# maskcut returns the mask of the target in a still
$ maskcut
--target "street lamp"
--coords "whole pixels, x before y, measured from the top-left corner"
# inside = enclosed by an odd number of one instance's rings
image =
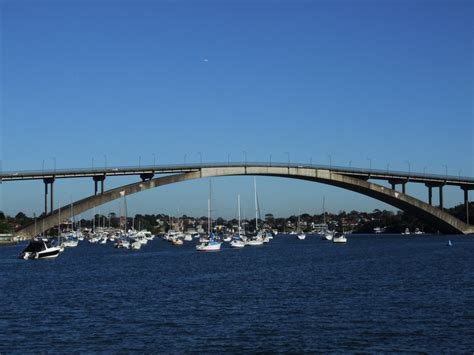
[[[199,160],[201,166],[202,164],[202,153],[200,152],[198,152],[199,156]]]
[[[411,172],[411,166],[410,161],[405,161],[406,164],[407,162],[408,168],[408,173],[410,176]]]
[[[352,160],[349,160],[349,168],[351,168]]]
[[[445,174],[447,180],[448,173],[448,169],[447,164],[443,164],[443,165],[445,168]]]
[[[227,160],[229,166],[230,164],[230,153],[227,154]]]
[[[288,167],[290,164],[290,156],[289,152],[285,152],[286,155],[287,153],[287,157]]]
[[[92,157],[92,169],[94,169],[94,157]]]
[[[389,173],[389,169],[390,165],[391,164],[387,163],[387,175]]]
[[[242,152],[244,153],[244,160],[246,166],[247,164],[247,153],[244,149]]]
[[[312,159],[313,159],[311,155],[310,160],[310,164],[312,167]]]
[[[369,170],[372,170],[372,159],[368,157],[367,156],[367,160],[369,160]]]
[[[269,164],[271,167],[272,161],[272,154],[270,154],[269,157]]]
[[[327,156],[329,159],[329,166],[331,170],[332,168],[332,156],[328,154]]]
[[[54,166],[53,164],[54,168],[54,171],[56,171],[56,158],[54,157],[50,158],[53,160]]]
[[[105,169],[107,169],[107,157],[104,153],[104,159]]]
[[[140,169],[141,165],[141,156],[139,156],[139,162],[138,166]]]
[[[153,159],[153,165],[156,166],[156,154],[154,153],[152,153]]]
[[[426,175],[426,171],[427,167],[425,167],[427,166],[423,167],[423,175],[425,176]]]

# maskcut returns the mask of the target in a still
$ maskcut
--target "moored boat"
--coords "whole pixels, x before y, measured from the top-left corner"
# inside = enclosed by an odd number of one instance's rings
[[[55,258],[59,255],[60,251],[60,246],[52,246],[49,241],[47,241],[40,239],[42,240],[32,240],[24,250],[20,253],[19,258],[26,260],[37,259]]]
[[[333,243],[345,243],[347,242],[347,238],[346,238],[345,234],[341,233],[336,233],[333,237],[332,239]]]

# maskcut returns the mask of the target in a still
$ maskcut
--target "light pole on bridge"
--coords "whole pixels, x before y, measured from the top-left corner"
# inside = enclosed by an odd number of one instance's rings
[[[285,153],[287,156],[288,168],[290,165],[290,153],[289,152],[285,152]]]
[[[104,153],[104,165],[106,171],[107,168],[107,157]]]
[[[200,165],[202,165],[202,152],[198,152]]]
[[[331,171],[332,168],[332,157],[329,153],[327,156],[329,159],[329,165]]]
[[[446,164],[441,165],[445,168],[445,177],[447,180],[448,172],[448,168],[447,164]]]
[[[244,149],[242,152],[244,153],[244,160],[246,166],[247,164],[247,153]]]
[[[156,166],[156,154],[154,153],[152,153],[153,159],[153,166]]]
[[[367,158],[368,162],[369,160],[369,170],[372,170],[372,159],[368,157]]]
[[[405,161],[406,164],[407,162],[408,168],[408,175],[412,174],[411,173],[411,166],[410,161]]]

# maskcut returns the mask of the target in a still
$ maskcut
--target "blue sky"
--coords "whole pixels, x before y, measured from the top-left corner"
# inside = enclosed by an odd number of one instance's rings
[[[246,150],[249,161],[284,161],[289,151],[291,161],[328,164],[330,155],[333,165],[392,169],[444,173],[446,164],[449,174],[473,176],[473,29],[474,7],[471,1],[55,1],[2,1],[1,6],[2,125],[1,134],[2,170],[42,169],[43,160],[46,168],[86,167],[93,165],[121,165],[152,164],[154,153],[158,163],[199,162],[199,152],[206,161],[242,161]],[[271,178],[258,178],[259,193],[263,212],[283,216],[300,212],[321,213],[323,195],[329,210],[369,210],[391,207],[358,194],[316,184]],[[206,214],[207,181],[196,181],[149,191],[130,198],[129,204],[134,212]],[[42,182],[3,183],[0,209],[12,214],[20,210],[30,213],[43,211]],[[216,178],[214,196],[217,215],[234,216],[237,193],[242,194],[247,215],[252,213],[252,178]],[[86,197],[94,188],[90,180],[56,182],[58,202]],[[447,188],[446,204],[453,205],[463,201],[460,189]],[[106,180],[106,188],[135,181],[131,178]],[[409,185],[411,194],[427,199],[423,186]],[[103,208],[118,210],[114,203]]]

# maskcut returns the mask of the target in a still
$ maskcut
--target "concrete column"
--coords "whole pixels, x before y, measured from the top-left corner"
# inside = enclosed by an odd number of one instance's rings
[[[406,192],[406,183],[402,183],[402,193],[405,194]]]
[[[94,179],[94,195],[97,195],[98,187],[98,181]]]
[[[429,205],[432,205],[432,186],[428,186],[428,195]]]
[[[396,190],[396,184],[395,183],[391,183],[392,189],[395,190]]]
[[[443,209],[443,187],[441,184],[439,187],[439,197],[440,209]]]
[[[50,213],[52,213],[54,208],[53,207],[53,181],[55,180],[53,180],[50,185],[51,185],[50,191],[51,189],[50,200]]]
[[[47,206],[48,208],[48,184],[45,180],[44,185],[45,185],[45,189],[44,206],[44,215],[46,216],[48,211]]]
[[[104,192],[104,180],[101,180],[101,194],[105,193]]]
[[[466,221],[467,224],[470,224],[469,219],[469,204],[468,191],[470,191],[466,188],[464,188],[464,203],[465,207]]]

